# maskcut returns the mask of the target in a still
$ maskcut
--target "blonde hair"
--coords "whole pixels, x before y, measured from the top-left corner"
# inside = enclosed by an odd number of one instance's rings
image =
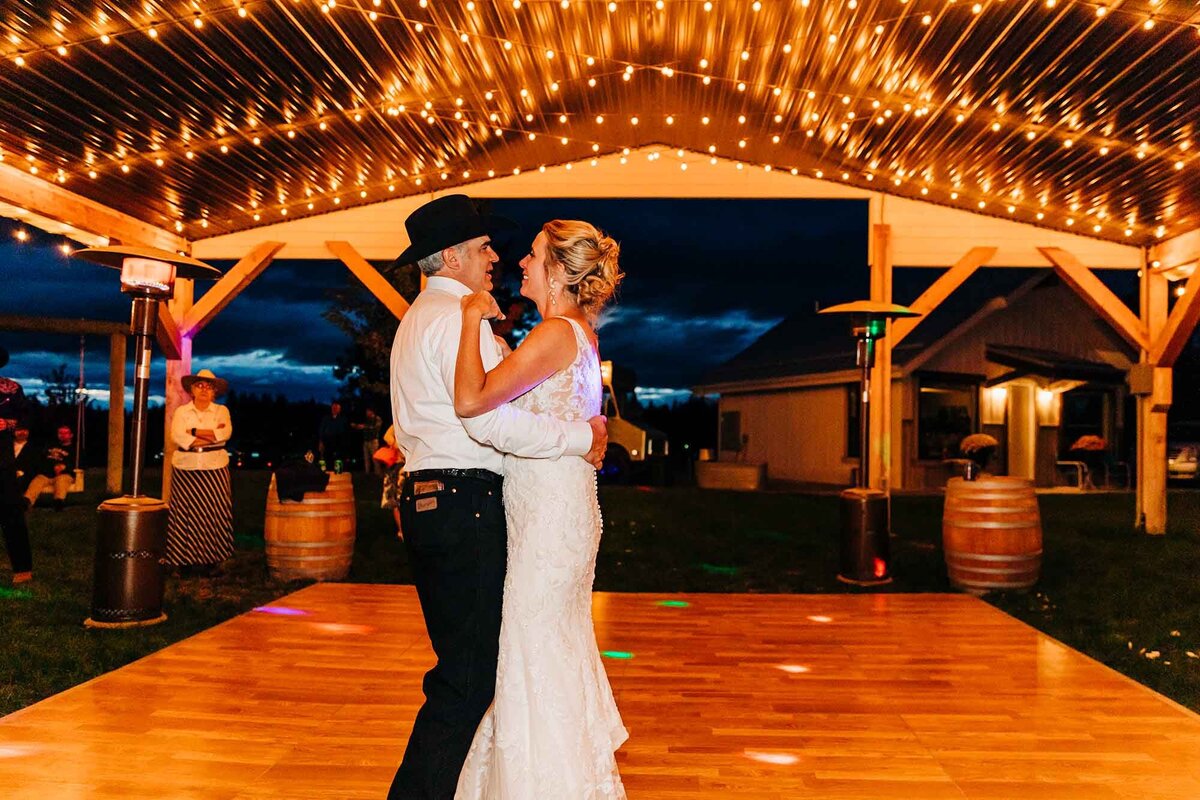
[[[548,262],[561,266],[565,272],[566,289],[576,295],[579,306],[588,316],[595,316],[612,297],[624,276],[618,265],[620,247],[618,243],[588,222],[575,220],[553,220],[542,226],[547,242]]]

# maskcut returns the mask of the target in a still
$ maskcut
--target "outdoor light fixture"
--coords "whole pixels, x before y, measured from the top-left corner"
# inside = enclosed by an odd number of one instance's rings
[[[117,628],[150,625],[166,620],[162,607],[164,583],[160,562],[165,550],[168,507],[161,499],[144,496],[142,490],[151,353],[157,323],[159,302],[172,296],[176,277],[214,279],[221,275],[217,269],[192,258],[156,248],[127,246],[109,246],[79,250],[74,256],[120,271],[121,291],[132,296],[131,332],[135,339],[134,402],[130,453],[131,491],[128,495],[103,502],[99,507],[91,616],[84,622],[88,627]],[[123,398],[110,398],[110,402],[123,402]]]
[[[818,313],[850,316],[852,334],[856,340],[856,363],[860,370],[859,462],[857,486],[841,492],[841,519],[842,523],[839,580],[860,585],[872,585],[890,582],[889,522],[890,516],[888,492],[869,488],[870,434],[870,373],[875,364],[875,343],[886,335],[887,323],[891,319],[921,316],[905,306],[871,301],[857,301],[831,307]]]

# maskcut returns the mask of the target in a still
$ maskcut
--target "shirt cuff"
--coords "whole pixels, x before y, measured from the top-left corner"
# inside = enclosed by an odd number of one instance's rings
[[[586,422],[572,422],[568,430],[567,441],[567,449],[565,455],[582,456],[586,454],[592,449],[593,435],[591,425]]]

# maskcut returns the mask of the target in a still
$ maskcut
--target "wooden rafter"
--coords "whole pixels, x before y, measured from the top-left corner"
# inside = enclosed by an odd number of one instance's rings
[[[343,262],[374,296],[390,310],[397,319],[401,319],[409,308],[409,304],[379,272],[356,251],[352,245],[344,241],[326,241],[326,247],[333,255]]]
[[[1200,319],[1200,269],[1194,269],[1188,279],[1183,293],[1171,311],[1164,327],[1157,335],[1150,350],[1150,363],[1160,367],[1172,367],[1178,358]]]
[[[1060,278],[1077,293],[1126,340],[1141,350],[1150,350],[1149,334],[1143,322],[1106,286],[1083,264],[1072,254],[1060,248],[1050,247],[1038,247],[1039,252],[1052,264]]]
[[[194,336],[199,332],[269,266],[275,256],[285,243],[267,241],[258,245],[232,268],[195,303],[188,311],[181,326],[181,332],[187,336]]]
[[[158,324],[156,330],[156,339],[165,357],[169,360],[175,360],[180,358],[182,349],[181,336],[178,324],[165,303],[160,303],[158,309]]]
[[[36,177],[25,171],[7,164],[0,164],[0,202],[9,204],[37,216],[53,220],[63,225],[117,242],[158,247],[172,251],[186,251],[189,246],[186,239]]]
[[[1165,270],[1171,270],[1200,263],[1200,228],[1172,238],[1156,245],[1150,250],[1150,260],[1159,262],[1159,268]]]
[[[979,268],[989,262],[998,250],[994,247],[975,247],[970,250],[933,283],[909,308],[918,312],[923,316],[892,322],[890,338],[893,349],[919,325],[921,321],[941,304]]]

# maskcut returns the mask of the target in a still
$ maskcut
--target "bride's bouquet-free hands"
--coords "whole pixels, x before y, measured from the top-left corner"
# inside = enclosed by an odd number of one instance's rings
[[[494,297],[485,290],[479,290],[473,294],[463,297],[461,303],[464,314],[478,313],[481,319],[503,321],[505,317]]]

